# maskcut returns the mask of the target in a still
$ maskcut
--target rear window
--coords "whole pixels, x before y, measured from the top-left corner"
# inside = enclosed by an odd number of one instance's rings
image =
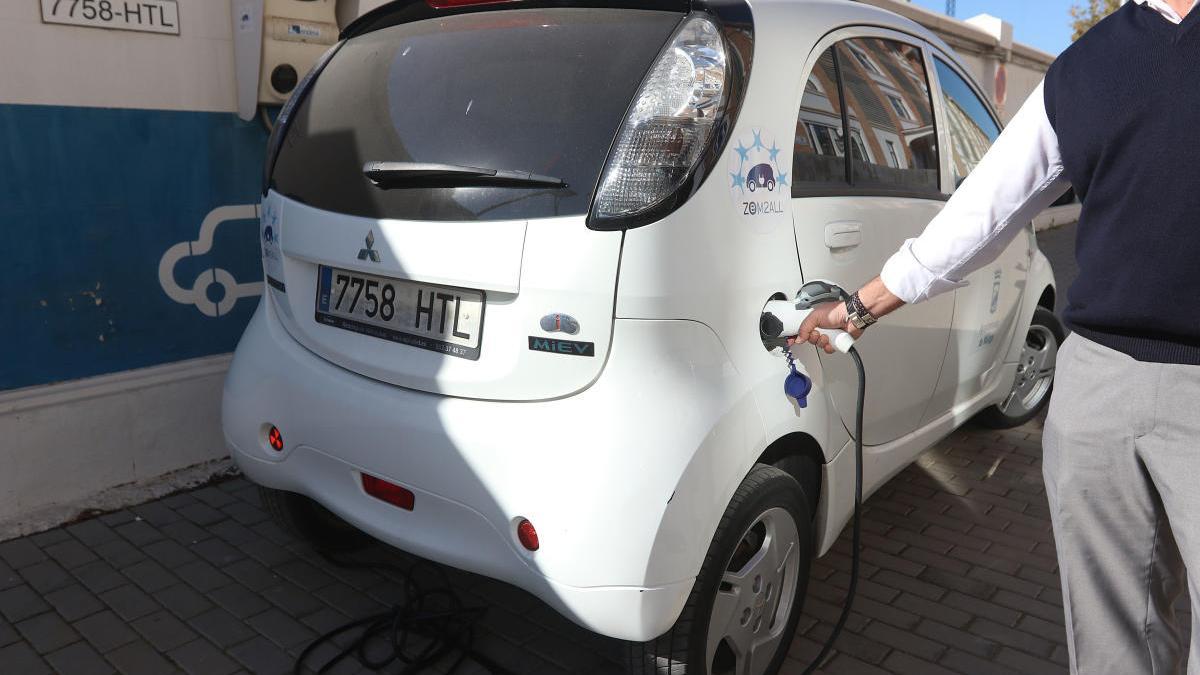
[[[586,214],[611,144],[641,80],[683,15],[670,12],[618,9],[557,8],[472,13],[393,26],[350,39],[326,67],[294,116],[275,166],[271,184],[280,193],[320,209],[367,217],[436,220],[499,220]],[[378,189],[362,173],[363,164],[376,161],[434,163],[527,172],[560,178],[568,187],[413,187]]]

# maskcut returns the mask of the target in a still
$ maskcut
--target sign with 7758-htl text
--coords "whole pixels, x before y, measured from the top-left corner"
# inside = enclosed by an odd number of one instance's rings
[[[53,23],[122,30],[142,31],[180,35],[177,0],[41,0],[42,18],[44,23]]]

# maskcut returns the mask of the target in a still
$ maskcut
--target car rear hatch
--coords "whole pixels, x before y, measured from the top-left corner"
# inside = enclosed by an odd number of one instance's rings
[[[508,400],[532,400],[564,396],[587,386],[599,375],[609,348],[622,233],[587,228],[587,214],[609,151],[642,79],[684,16],[682,12],[601,7],[542,7],[443,14],[377,28],[345,40],[288,114],[269,176],[263,210],[263,250],[270,297],[290,335],[316,354],[355,372],[397,385],[455,396]]]

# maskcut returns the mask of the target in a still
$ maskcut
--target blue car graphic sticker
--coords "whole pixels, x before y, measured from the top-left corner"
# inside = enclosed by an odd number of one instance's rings
[[[745,216],[758,216],[782,213],[790,195],[789,175],[778,163],[783,152],[774,139],[765,142],[763,130],[753,129],[750,136],[736,139],[729,161],[730,193],[739,214]]]

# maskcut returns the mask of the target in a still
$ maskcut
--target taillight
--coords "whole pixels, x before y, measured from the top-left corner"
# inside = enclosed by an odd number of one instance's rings
[[[403,487],[386,480],[363,473],[361,479],[364,491],[369,495],[399,508],[412,511],[415,503],[415,496],[413,492]]]
[[[650,211],[676,192],[691,173],[711,139],[718,117],[723,111],[728,86],[726,45],[717,26],[706,17],[694,15],[686,18],[657,59],[643,83],[617,136],[596,194],[590,224],[604,229],[604,220],[617,221]],[[622,226],[619,222],[609,222],[609,226]]]

